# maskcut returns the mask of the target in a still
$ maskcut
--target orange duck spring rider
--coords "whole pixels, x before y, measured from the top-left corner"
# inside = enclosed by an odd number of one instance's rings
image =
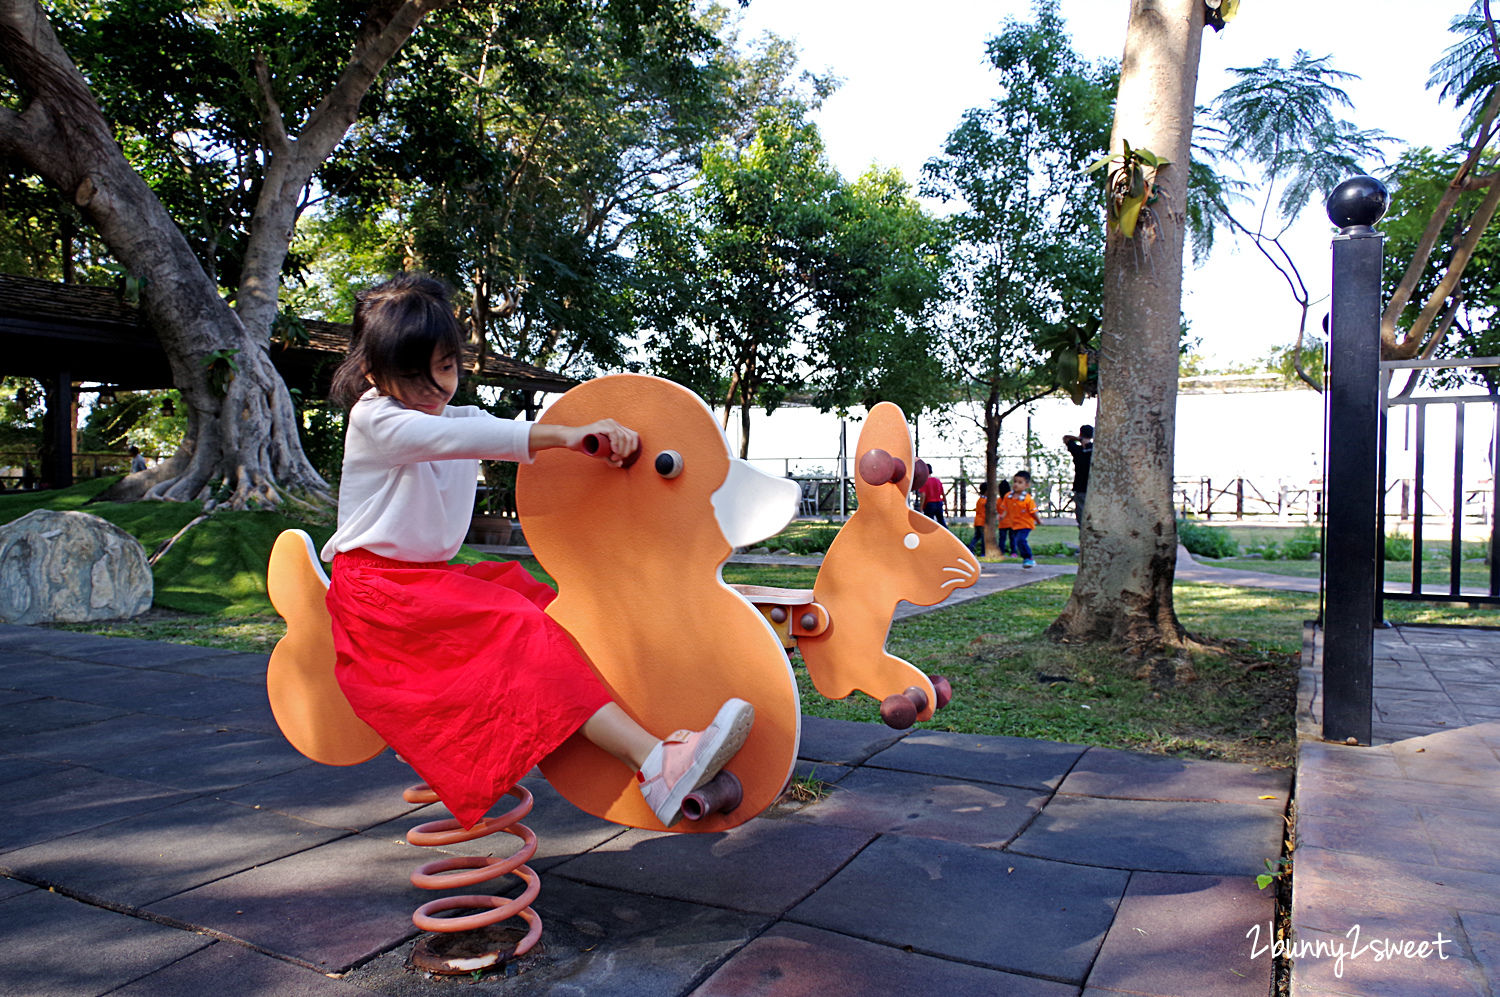
[[[640,433],[641,451],[623,470],[575,452],[549,449],[518,470],[517,505],[526,540],[560,592],[546,611],[571,634],[614,699],[648,731],[701,727],[729,695],[751,702],[756,719],[748,739],[715,782],[696,793],[672,831],[718,831],[739,825],[772,805],[790,781],[800,738],[800,699],[786,652],[796,645],[820,694],[840,699],[858,690],[880,699],[885,722],[903,728],[929,717],[948,700],[947,685],[883,649],[898,601],[930,606],[977,580],[980,566],[959,538],[907,506],[915,460],[901,409],[885,402],[871,410],[858,439],[857,508],[831,545],[811,591],[726,585],[720,572],[733,550],[778,533],[795,514],[800,489],[791,479],[769,477],[734,458],[714,415],[696,394],[667,380],[612,374],[564,393],[540,421],[582,425],[608,414]],[[270,558],[267,589],[288,630],[271,655],[266,684],[275,718],[292,745],[316,762],[357,765],[386,746],[351,710],[335,681],[331,623],[322,599],[328,584],[307,534],[290,530],[279,538]],[[561,794],[586,812],[628,826],[664,830],[631,783],[633,775],[578,734],[542,762],[541,771]]]

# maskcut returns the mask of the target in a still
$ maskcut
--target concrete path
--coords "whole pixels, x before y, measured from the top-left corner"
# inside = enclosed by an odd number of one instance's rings
[[[1348,746],[1321,741],[1321,641],[1308,635],[1299,700],[1299,760],[1297,774],[1291,992],[1294,997],[1379,994],[1397,997],[1489,997],[1500,992],[1500,658],[1500,631],[1479,629],[1407,626],[1375,632],[1373,747]]]
[[[1006,737],[982,737],[805,719],[800,769],[833,787],[822,801],[781,808],[725,834],[671,835],[627,830],[586,817],[532,778],[537,807],[527,822],[539,833],[545,949],[464,993],[613,995],[878,994],[1264,996],[1273,975],[1270,955],[1252,953],[1246,932],[1274,920],[1274,897],[1252,879],[1282,847],[1288,773]],[[408,885],[408,872],[431,854],[403,842],[405,829],[437,812],[401,801],[412,775],[388,753],[356,768],[319,767],[296,754],[274,729],[263,692],[264,656],[0,625],[0,768],[9,818],[0,824],[0,992],[8,995],[443,994],[470,981],[432,981],[405,968],[413,908],[431,896]],[[488,852],[494,839],[449,850]]]

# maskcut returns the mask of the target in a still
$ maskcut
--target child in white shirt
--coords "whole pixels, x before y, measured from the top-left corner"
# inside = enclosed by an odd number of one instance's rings
[[[504,791],[576,731],[638,771],[638,783],[657,817],[667,826],[679,819],[683,798],[715,775],[743,744],[754,718],[750,703],[730,698],[704,731],[663,741],[647,733],[612,700],[566,632],[543,611],[556,593],[512,561],[451,566],[472,515],[480,458],[530,462],[535,451],[558,447],[584,451],[588,436],[608,439],[608,461],[620,467],[639,447],[638,435],[610,419],[579,427],[503,421],[473,406],[448,406],[457,386],[462,335],[442,284],[423,275],[403,274],[358,295],[350,354],[334,376],[332,398],[350,407],[336,530],[321,555],[332,562],[328,604],[333,620],[338,680],[354,711],[408,762],[465,826],[472,826]]]

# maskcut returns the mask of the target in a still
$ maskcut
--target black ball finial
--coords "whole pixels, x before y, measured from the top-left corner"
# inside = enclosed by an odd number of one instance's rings
[[[1328,217],[1342,232],[1372,232],[1374,226],[1384,215],[1389,203],[1389,192],[1382,182],[1372,176],[1360,175],[1341,182],[1327,198],[1326,207]]]

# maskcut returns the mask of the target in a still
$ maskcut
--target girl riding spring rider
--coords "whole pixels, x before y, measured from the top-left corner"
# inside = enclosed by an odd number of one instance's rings
[[[663,741],[643,730],[608,694],[568,634],[542,610],[557,595],[514,562],[450,565],[471,519],[479,458],[529,462],[539,449],[562,448],[583,452],[590,435],[609,442],[594,448],[619,467],[639,448],[638,434],[608,418],[586,426],[534,424],[498,419],[473,406],[448,406],[457,386],[462,335],[442,284],[424,275],[403,274],[357,295],[350,353],[334,376],[332,398],[349,408],[336,531],[321,553],[332,562],[327,603],[333,620],[337,680],[355,712],[416,770],[460,822],[471,827],[525,772],[576,732],[636,770],[638,786],[658,819],[669,826],[680,817],[682,799],[715,775],[743,744],[754,718],[751,704],[731,697],[702,732],[679,732]]]

